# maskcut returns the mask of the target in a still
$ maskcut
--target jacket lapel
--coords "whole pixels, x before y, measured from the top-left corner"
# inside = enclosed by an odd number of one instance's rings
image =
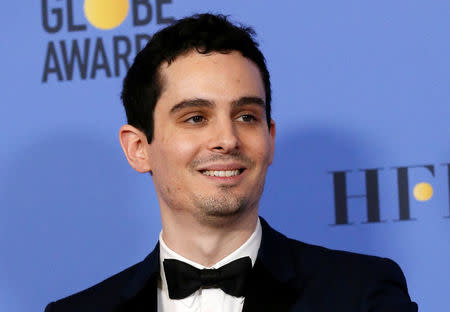
[[[153,251],[138,265],[129,283],[126,284],[122,293],[122,302],[116,311],[125,312],[157,312],[157,286],[160,274],[159,255],[159,243],[157,243]]]
[[[257,259],[255,263],[244,303],[243,312],[264,311],[290,311],[301,293],[299,277],[296,273],[295,261],[290,251],[289,240],[283,235],[271,228],[263,218],[260,218],[262,227],[262,239]]]

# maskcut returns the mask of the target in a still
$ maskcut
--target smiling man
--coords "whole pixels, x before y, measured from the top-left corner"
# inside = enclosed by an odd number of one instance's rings
[[[273,160],[275,133],[275,124],[270,115],[271,95],[269,75],[264,58],[253,38],[252,29],[232,25],[224,16],[204,14],[183,19],[157,33],[137,56],[124,81],[122,96],[129,123],[120,129],[120,142],[130,165],[139,172],[152,174],[159,202],[163,227],[156,247],[143,261],[86,290],[48,305],[46,311],[285,311],[417,311],[417,305],[411,302],[402,272],[392,260],[331,250],[289,239],[274,230],[262,219],[258,218],[258,205],[263,191],[266,172]]]
[[[256,224],[258,203],[262,193],[266,171],[272,160],[275,129],[273,121],[267,123],[264,86],[257,66],[251,61],[235,51],[224,53],[213,52],[204,54],[188,50],[170,64],[162,64],[159,72],[163,87],[153,113],[153,136],[149,145],[145,134],[133,126],[127,125],[122,128],[120,134],[121,142],[130,164],[141,173],[151,171],[159,200],[163,226],[162,238],[169,245],[190,259],[211,265],[239,247],[253,232]],[[188,240],[181,241],[181,237]]]

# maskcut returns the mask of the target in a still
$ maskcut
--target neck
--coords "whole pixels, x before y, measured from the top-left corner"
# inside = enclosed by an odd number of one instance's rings
[[[186,258],[207,267],[210,267],[237,249],[246,242],[253,233],[256,227],[258,215],[256,208],[238,215],[219,220],[197,220],[194,216],[186,214],[180,215],[178,210],[177,214],[173,214],[169,209],[161,209],[162,223],[163,230],[162,237],[166,245],[172,250]]]

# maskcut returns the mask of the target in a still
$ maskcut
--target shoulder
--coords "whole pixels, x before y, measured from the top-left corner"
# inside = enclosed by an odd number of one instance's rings
[[[119,304],[124,285],[125,285],[133,278],[134,274],[138,268],[140,263],[138,263],[84,290],[67,297],[51,303],[46,307],[45,312],[57,312],[62,311],[66,312],[75,311],[82,311],[86,312],[95,311],[110,311]]]
[[[406,283],[402,272],[398,265],[390,259],[344,251],[334,250],[319,246],[309,244],[293,239],[287,237],[281,233],[270,227],[268,223],[262,218],[260,218],[263,232],[259,255],[267,265],[274,269],[275,274],[280,274],[284,276],[292,275],[292,273],[298,277],[311,281],[315,280],[327,282],[327,285],[339,287],[344,286],[361,288],[363,285],[377,280],[390,278],[396,281],[406,289]],[[282,269],[278,269],[281,265]]]
[[[259,255],[266,259],[270,259],[273,265],[282,263],[283,266],[292,267],[303,275],[307,275],[311,277],[318,275],[326,275],[331,277],[340,275],[344,275],[348,278],[365,279],[382,272],[390,272],[395,275],[400,273],[400,277],[404,277],[396,263],[390,259],[344,251],[336,250],[309,244],[287,237],[273,228],[262,218],[260,217],[263,233]]]
[[[363,277],[367,277],[371,275],[378,275],[382,273],[392,274],[400,278],[404,278],[398,265],[391,259],[345,251],[331,249],[319,246],[309,244],[288,238],[288,243],[292,255],[295,260],[294,261],[310,272],[314,272],[319,271],[323,273],[333,274],[345,274],[350,277],[356,274],[366,273]]]
[[[149,283],[157,280],[153,278],[159,270],[159,244],[156,245],[152,252],[142,261],[124,270],[89,288],[70,296],[49,304],[46,308],[45,312],[93,312],[114,311],[137,296],[141,290],[147,287],[156,287],[155,283]]]
[[[417,305],[410,299],[404,274],[398,265],[391,259],[343,251],[334,250],[297,241],[292,239],[288,239],[288,244],[298,275],[302,276],[306,284],[306,292],[325,294],[329,294],[329,300],[337,306],[342,302],[343,298],[350,302],[358,303],[362,311],[417,311]]]

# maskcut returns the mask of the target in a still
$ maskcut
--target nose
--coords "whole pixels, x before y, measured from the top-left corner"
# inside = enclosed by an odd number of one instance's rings
[[[238,133],[235,125],[232,120],[221,120],[211,127],[209,147],[212,151],[226,154],[234,150],[239,148],[240,143]]]

